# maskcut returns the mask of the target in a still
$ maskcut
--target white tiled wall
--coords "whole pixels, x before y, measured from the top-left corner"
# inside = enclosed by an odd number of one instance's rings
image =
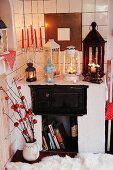
[[[78,0],[70,0],[70,5],[69,3],[70,9],[70,13],[77,12],[82,12],[82,0],[79,0],[79,2],[78,4]]]
[[[19,28],[20,30],[20,34],[18,33],[17,33],[18,35],[17,42],[18,40],[18,47],[20,51],[21,47],[20,49],[21,42],[20,44],[21,39],[19,36],[21,36],[21,29],[22,25],[24,27],[28,26],[32,23],[37,29],[38,38],[39,38],[38,27],[41,24],[43,32],[43,42],[45,42],[44,20],[44,13],[65,13],[78,12],[82,12],[82,39],[84,39],[88,33],[89,31],[89,27],[93,21],[96,21],[98,26],[98,31],[100,31],[101,35],[107,40],[108,19],[108,0],[79,0],[79,2],[76,0],[37,0],[21,1],[21,4],[20,1],[21,0],[13,0],[15,19],[15,24],[16,28],[18,31],[16,32],[19,32]],[[18,4],[20,4],[20,6],[21,12],[19,12],[18,8]],[[22,8],[23,10],[23,14],[25,14],[22,17]],[[107,47],[107,42],[106,45]]]
[[[83,6],[82,11],[85,12],[95,12],[95,0],[83,0],[83,5],[82,3]]]

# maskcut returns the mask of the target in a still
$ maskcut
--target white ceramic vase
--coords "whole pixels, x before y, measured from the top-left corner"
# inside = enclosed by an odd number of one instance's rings
[[[39,152],[39,147],[37,143],[37,141],[33,142],[35,143],[25,143],[25,145],[23,149],[23,158],[28,161],[35,161],[39,156],[39,154],[40,150]]]

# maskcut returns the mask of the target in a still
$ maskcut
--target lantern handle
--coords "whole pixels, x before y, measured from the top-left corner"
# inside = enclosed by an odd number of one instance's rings
[[[96,22],[92,22],[90,26],[89,25],[89,29],[90,31],[92,26],[92,30],[95,30],[97,28],[98,31],[98,26]]]

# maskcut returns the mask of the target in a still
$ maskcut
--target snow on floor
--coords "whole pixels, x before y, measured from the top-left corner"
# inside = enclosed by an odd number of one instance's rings
[[[98,154],[85,153],[81,154],[78,154],[75,158],[71,158],[68,156],[64,157],[60,157],[56,155],[57,156],[51,156],[43,158],[41,162],[32,164],[33,165],[19,162],[14,163],[12,162],[8,163],[7,166],[8,170],[113,170],[113,155],[107,154]]]

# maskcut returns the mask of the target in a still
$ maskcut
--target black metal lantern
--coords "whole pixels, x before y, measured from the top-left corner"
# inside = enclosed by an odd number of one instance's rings
[[[96,22],[92,22],[91,27],[92,25],[92,29],[83,41],[83,76],[87,76],[88,70],[88,64],[92,64],[96,66],[97,64],[100,68],[100,76],[101,78],[104,74],[104,57],[105,43],[108,42],[103,39],[103,38],[96,29],[97,25]]]
[[[36,68],[33,67],[33,63],[27,63],[28,68],[27,66],[26,71],[26,80],[27,82],[31,82],[36,81]]]

